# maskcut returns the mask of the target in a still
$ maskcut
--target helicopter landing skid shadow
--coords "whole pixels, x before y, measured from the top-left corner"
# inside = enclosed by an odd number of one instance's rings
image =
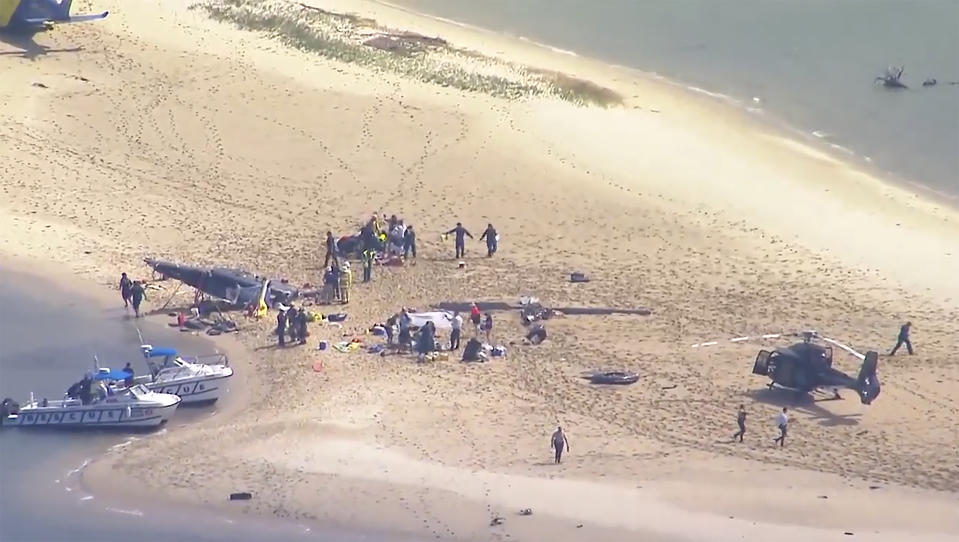
[[[810,393],[803,393],[792,390],[775,387],[767,388],[752,390],[745,393],[755,401],[780,407],[786,407],[806,414],[823,426],[847,426],[858,425],[861,414],[857,413],[847,414],[834,414],[818,404],[824,402],[840,401],[845,398],[836,398],[831,391],[825,392],[817,390]]]

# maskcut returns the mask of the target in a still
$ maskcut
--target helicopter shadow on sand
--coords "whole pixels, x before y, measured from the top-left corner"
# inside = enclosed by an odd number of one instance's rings
[[[837,414],[830,411],[818,403],[831,403],[846,400],[845,396],[838,398],[830,391],[817,390],[809,393],[800,393],[790,390],[773,387],[749,390],[744,394],[755,401],[779,407],[785,407],[791,410],[805,414],[821,425],[826,427],[858,425],[862,413]]]
[[[84,47],[53,48],[37,43],[34,38],[35,33],[25,32],[0,31],[0,43],[16,48],[18,50],[4,50],[0,51],[0,57],[10,56],[23,58],[29,60],[35,60],[41,56],[54,53],[69,53],[82,51]]]

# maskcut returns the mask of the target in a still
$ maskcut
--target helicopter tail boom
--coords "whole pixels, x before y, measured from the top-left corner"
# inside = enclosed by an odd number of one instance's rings
[[[878,364],[878,353],[874,351],[870,351],[865,354],[856,382],[856,390],[860,397],[862,403],[868,405],[879,395],[881,388],[877,372]]]

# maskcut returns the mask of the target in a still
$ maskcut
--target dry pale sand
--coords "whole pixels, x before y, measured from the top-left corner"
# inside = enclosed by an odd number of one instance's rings
[[[386,72],[330,61],[208,18],[179,0],[155,4],[97,0],[112,16],[101,24],[77,25],[35,38],[47,51],[0,42],[0,250],[12,257],[63,263],[72,271],[110,286],[121,270],[147,275],[140,258],[151,255],[198,263],[238,264],[299,282],[318,282],[321,237],[328,228],[347,233],[373,210],[400,214],[419,231],[420,261],[415,267],[375,270],[373,284],[356,286],[344,329],[313,327],[314,340],[356,334],[403,305],[423,307],[442,300],[507,300],[529,293],[555,305],[648,306],[652,317],[567,317],[550,322],[550,340],[540,347],[511,347],[508,358],[477,366],[450,361],[418,366],[411,359],[270,348],[270,322],[249,323],[239,338],[238,366],[252,377],[250,407],[180,431],[138,441],[95,465],[86,480],[98,489],[116,491],[115,471],[133,478],[140,498],[170,498],[286,518],[466,540],[820,540],[846,539],[931,540],[958,536],[959,439],[956,339],[959,334],[959,219],[957,212],[851,168],[820,152],[764,131],[728,110],[637,74],[373,3],[320,2],[332,8],[356,10],[391,25],[441,35],[461,46],[592,80],[624,95],[624,106],[603,110],[545,98],[509,100],[417,82]],[[887,350],[902,320],[912,319],[917,355],[881,359],[882,396],[867,408],[854,399],[797,404],[786,449],[772,447],[773,416],[785,399],[749,373],[756,344],[690,349],[701,340],[812,327],[864,349]],[[500,254],[487,261],[480,243],[470,243],[466,270],[458,270],[438,235],[459,219],[477,235],[489,221],[501,232]],[[580,371],[601,366],[640,371],[641,382],[623,389],[595,389],[578,378]],[[552,466],[547,437],[558,422],[567,428],[573,450],[562,466]],[[752,415],[746,444],[728,443],[740,402]],[[517,340],[523,332],[514,314],[501,314],[496,329],[502,340]],[[256,494],[248,503],[225,503],[225,494],[241,489]],[[565,277],[572,270],[587,271],[595,280],[574,286]],[[853,358],[841,357],[840,365],[855,373]]]

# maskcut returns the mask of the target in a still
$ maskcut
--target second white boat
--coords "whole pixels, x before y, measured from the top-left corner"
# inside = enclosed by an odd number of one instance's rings
[[[141,349],[151,374],[133,377],[133,384],[141,384],[154,392],[174,394],[182,399],[183,404],[195,404],[212,403],[219,399],[226,388],[227,380],[233,376],[234,371],[225,355],[219,354],[183,358],[174,348],[156,347],[149,345],[141,345]]]

